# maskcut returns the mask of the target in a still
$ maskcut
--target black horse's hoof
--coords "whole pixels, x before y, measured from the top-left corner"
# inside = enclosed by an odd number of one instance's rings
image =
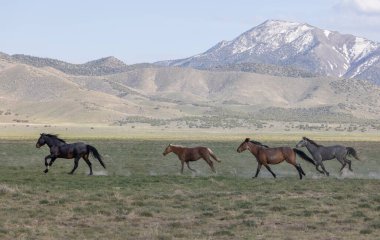
[[[326,172],[326,176],[329,176],[329,174],[330,173]]]
[[[48,169],[46,169],[42,172],[47,173],[48,171]]]
[[[73,175],[73,173],[71,172],[67,173],[70,175]]]

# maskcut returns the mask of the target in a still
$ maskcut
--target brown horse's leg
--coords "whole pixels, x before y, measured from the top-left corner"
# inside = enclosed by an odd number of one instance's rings
[[[259,163],[258,164],[255,176],[251,178],[257,178],[258,175],[260,171],[262,165],[263,164]]]
[[[191,171],[195,172],[195,170],[190,167],[189,162],[186,162],[187,166]]]
[[[209,157],[203,157],[203,158],[208,164],[214,173],[216,173],[216,171],[213,165],[213,163],[210,159]]]
[[[90,171],[89,175],[93,175],[92,165],[90,161],[89,160],[88,155],[84,155],[83,158],[84,160],[87,164],[90,170]]]
[[[183,174],[184,166],[184,161],[181,160],[181,174]]]
[[[295,164],[297,165],[294,165],[297,170],[299,174],[300,179],[302,179],[302,176],[304,173],[302,169],[299,164]]]
[[[276,177],[276,175],[271,169],[268,165],[264,165],[267,169],[273,176],[275,179]]]

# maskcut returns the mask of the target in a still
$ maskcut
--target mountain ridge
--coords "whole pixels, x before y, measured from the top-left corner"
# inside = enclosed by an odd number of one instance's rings
[[[221,41],[203,53],[195,55],[189,58],[156,62],[157,65],[168,66],[193,67],[195,68],[208,69],[217,66],[246,63],[254,63],[276,65],[285,67],[289,66],[316,74],[338,77],[350,78],[354,77],[371,81],[380,84],[370,73],[380,67],[380,44],[370,40],[348,34],[340,34],[340,32],[321,29],[305,23],[301,23],[278,20],[267,20],[261,24],[248,30],[230,41]]]

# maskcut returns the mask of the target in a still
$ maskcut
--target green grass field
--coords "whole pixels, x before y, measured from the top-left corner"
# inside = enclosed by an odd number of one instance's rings
[[[249,152],[239,154],[235,151],[241,141],[206,141],[132,140],[119,141],[113,140],[87,140],[103,154],[108,170],[102,169],[99,163],[92,159],[96,176],[87,177],[88,167],[82,160],[75,175],[67,175],[73,165],[73,160],[58,159],[48,173],[44,174],[43,157],[48,154],[48,148],[35,149],[35,141],[22,141],[0,140],[0,239],[376,239],[380,234],[380,166],[378,158],[380,142],[343,142],[343,144],[356,148],[363,161],[353,160],[354,173],[337,174],[340,166],[335,160],[324,163],[332,176],[327,178],[316,173],[313,166],[299,159],[307,175],[305,180],[299,181],[297,171],[285,162],[271,168],[279,177],[273,180],[266,169],[262,169],[258,179],[250,179],[256,169],[256,161]],[[185,168],[185,175],[179,175],[180,164],[175,155],[162,156],[163,151],[169,142],[190,146],[203,145],[209,146],[223,162],[214,164],[219,173],[213,174],[203,160],[190,165],[198,172],[193,174]],[[296,141],[288,142],[264,142],[272,146],[294,146]],[[332,142],[320,142],[327,145]]]

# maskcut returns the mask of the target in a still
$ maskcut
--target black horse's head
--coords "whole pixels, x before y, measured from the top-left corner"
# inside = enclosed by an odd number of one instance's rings
[[[41,133],[39,139],[38,139],[36,144],[36,148],[40,148],[42,146],[46,144],[46,140],[45,139],[46,135],[45,133]]]

